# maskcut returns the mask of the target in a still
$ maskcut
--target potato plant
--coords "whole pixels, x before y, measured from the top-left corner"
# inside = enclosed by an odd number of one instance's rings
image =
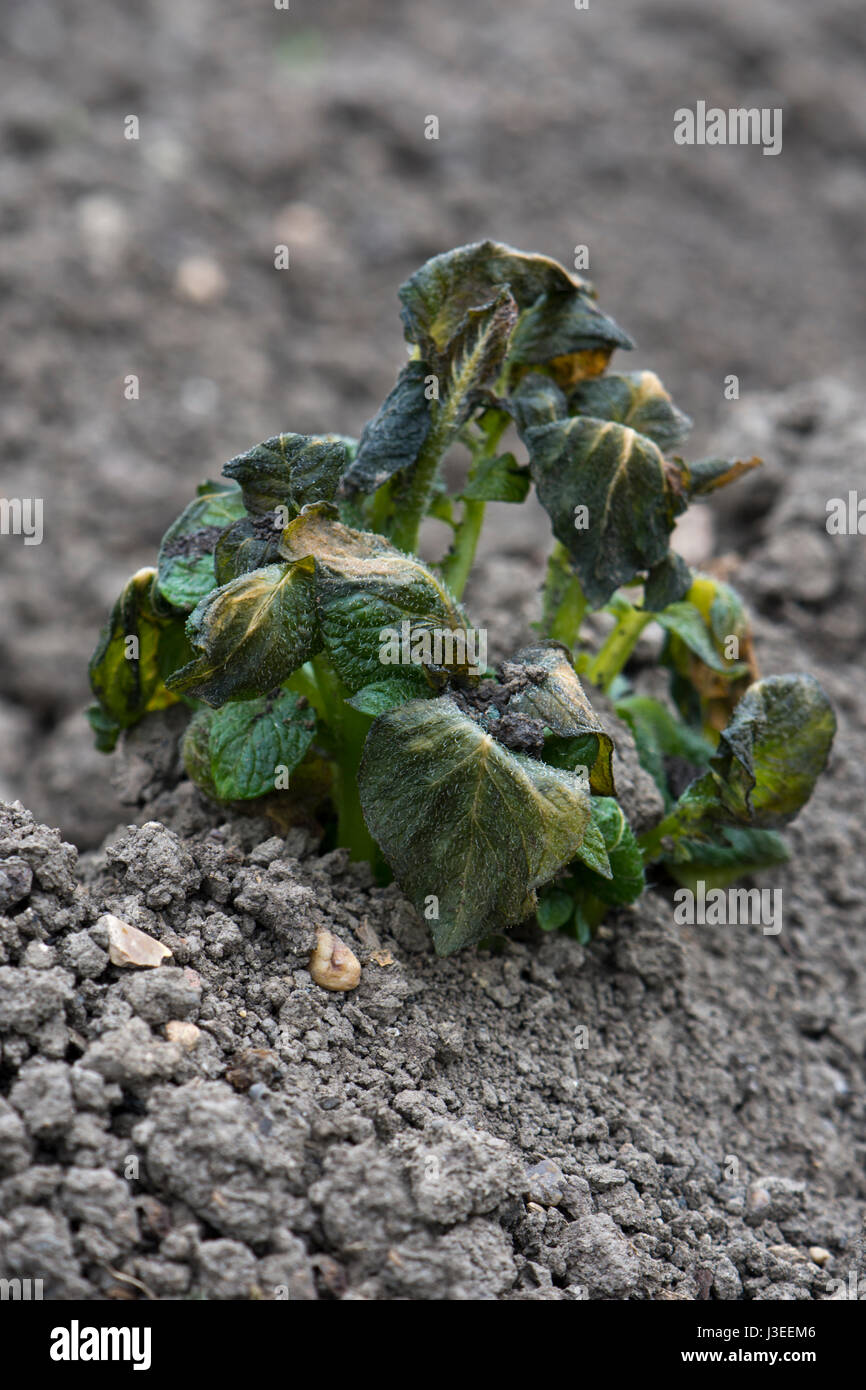
[[[669,546],[678,515],[760,462],[714,458],[687,462],[677,453],[691,425],[651,371],[609,372],[613,351],[633,347],[626,333],[598,307],[592,287],[550,259],[487,241],[427,261],[399,290],[409,357],[390,393],[358,438],[280,433],[225,464],[222,482],[205,483],[162,540],[156,567],[135,573],[117,601],[91,662],[92,722],[101,750],[149,713],[180,702],[190,711],[182,752],[189,776],[215,801],[260,805],[284,825],[305,820],[397,882],[430,924],[436,951],[446,955],[537,914],[540,924],[587,939],[610,907],[635,901],[644,889],[646,865],[658,862],[683,883],[702,875],[717,885],[786,858],[778,829],[799,813],[828,757],[836,721],[818,682],[803,674],[758,679],[747,614],[733,588],[688,566]],[[533,487],[550,520],[554,540],[543,584],[538,637],[494,670],[478,662],[479,642],[461,602],[490,500],[520,505]],[[617,799],[612,739],[583,685],[611,696],[665,802],[664,820],[638,839]],[[631,687],[625,669],[645,626],[660,626],[671,698],[661,701]],[[451,547],[435,565],[417,558],[419,526],[430,515],[451,528]],[[442,459],[457,446],[466,462],[454,491],[443,483]],[[609,616],[606,636],[588,641],[585,619],[599,609]],[[502,445],[512,426],[522,457]]]

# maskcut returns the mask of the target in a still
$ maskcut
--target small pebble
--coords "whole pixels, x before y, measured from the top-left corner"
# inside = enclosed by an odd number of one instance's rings
[[[193,1049],[197,1044],[201,1035],[201,1030],[192,1022],[177,1020],[171,1020],[165,1024],[165,1033],[168,1041],[176,1043],[188,1051]]]
[[[108,935],[108,949],[111,962],[117,966],[157,967],[166,959],[170,958],[172,953],[167,947],[139,929],[111,914],[104,914],[96,925],[104,927]]]
[[[360,982],[361,968],[359,961],[352,951],[333,934],[325,930],[320,930],[317,935],[317,944],[310,956],[309,968],[312,979],[322,987],[334,991],[346,991],[355,989]]]
[[[808,1251],[809,1258],[820,1267],[824,1267],[832,1257],[831,1252],[824,1248],[819,1246],[811,1246]]]

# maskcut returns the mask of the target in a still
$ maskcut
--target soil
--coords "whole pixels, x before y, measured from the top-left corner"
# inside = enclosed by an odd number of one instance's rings
[[[255,0],[200,6],[82,0],[70,9],[14,4],[0,98],[9,194],[0,233],[0,280],[18,287],[4,330],[6,493],[45,498],[46,542],[33,548],[3,536],[0,618],[0,1164],[0,1278],[42,1278],[47,1298],[840,1299],[864,1294],[866,980],[864,782],[866,579],[862,538],[826,535],[825,502],[854,486],[866,436],[861,390],[843,369],[862,346],[863,40],[854,1],[641,6],[567,14],[542,2],[464,6],[343,2],[271,13]],[[626,365],[651,365],[701,425],[693,452],[761,453],[768,463],[700,511],[681,545],[734,583],[753,607],[761,669],[813,671],[832,697],[841,726],[829,770],[789,835],[792,863],[758,883],[783,889],[784,929],[676,927],[670,886],[659,880],[633,909],[612,912],[591,948],[523,926],[496,947],[438,960],[407,901],[307,835],[211,807],[179,773],[176,713],[148,722],[111,761],[93,753],[81,714],[94,632],[130,569],[153,561],[160,536],[199,480],[254,441],[284,429],[358,431],[391,384],[402,351],[394,288],[426,255],[487,234],[569,260],[575,242],[587,242],[602,302],[647,348]],[[545,534],[536,511],[497,506],[467,602],[497,661],[529,641]],[[726,104],[785,104],[785,151],[717,150],[712,161],[672,145],[672,112],[695,94]],[[362,961],[361,986],[342,996],[313,984],[306,963],[318,927],[334,931]],[[118,968],[108,957],[107,913],[141,928],[173,953],[157,970]],[[645,813],[648,792],[625,742],[619,773],[633,812]],[[292,271],[273,280],[275,243],[291,243]],[[638,649],[634,674],[647,681],[651,631]],[[121,138],[127,113],[141,113],[141,141]],[[422,140],[426,113],[440,113],[440,141]],[[741,399],[722,399],[727,373],[740,375]],[[140,400],[122,398],[127,374],[140,376]]]

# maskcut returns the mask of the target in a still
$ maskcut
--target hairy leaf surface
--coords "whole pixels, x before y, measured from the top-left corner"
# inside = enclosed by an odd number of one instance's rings
[[[245,699],[268,693],[322,647],[316,614],[312,562],[285,563],[269,565],[231,581],[204,599],[188,618],[187,634],[197,656],[171,679],[170,689],[187,692],[217,708],[233,699]]]
[[[431,895],[438,900],[438,917],[429,919],[437,952],[444,956],[523,919],[535,908],[534,888],[547,881],[573,856],[582,841],[590,814],[590,797],[582,780],[504,748],[447,698],[410,702],[376,720],[368,736],[358,780],[366,822],[393,868],[401,886],[422,913]]]
[[[237,481],[241,487],[246,510],[253,517],[262,516],[281,506],[286,507],[291,516],[307,504],[332,500],[350,457],[350,441],[339,435],[310,436],[286,432],[273,437],[229,461],[222,470],[224,475]]]
[[[215,549],[225,530],[244,516],[244,505],[241,492],[237,485],[202,484],[196,497],[167,531],[160,546],[155,591],[164,602],[183,612],[188,612],[217,585],[214,561]]]
[[[202,774],[202,758],[206,757],[205,779],[218,799],[226,801],[250,799],[269,794],[275,790],[278,768],[291,774],[304,757],[315,735],[316,714],[303,698],[292,692],[281,690],[257,699],[233,702],[216,711],[201,711],[194,718],[195,729],[190,736],[188,771],[198,782]],[[184,756],[186,761],[187,751],[185,739]]]
[[[615,422],[629,427],[653,440],[663,453],[667,453],[683,441],[691,429],[692,420],[676,407],[657,376],[652,371],[637,371],[632,373],[610,374],[581,382],[571,394],[568,401],[569,412]]]

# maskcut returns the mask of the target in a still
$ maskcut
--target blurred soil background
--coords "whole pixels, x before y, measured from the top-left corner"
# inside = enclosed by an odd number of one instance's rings
[[[723,431],[735,440],[744,405],[758,392],[833,373],[856,359],[863,345],[866,101],[862,7],[856,0],[623,3],[576,12],[569,0],[442,0],[434,6],[405,0],[294,0],[286,12],[263,0],[142,0],[130,7],[104,0],[6,0],[0,81],[2,351],[2,492],[45,499],[44,544],[0,539],[0,794],[18,797],[80,847],[94,846],[123,815],[109,784],[109,761],[92,752],[81,710],[87,699],[86,664],[100,625],[128,573],[154,561],[159,538],[202,478],[217,476],[225,459],[279,430],[358,432],[390,386],[403,356],[396,287],[423,259],[459,243],[489,236],[572,263],[574,246],[586,243],[601,302],[638,340],[622,367],[651,365],[697,423],[692,449],[705,453]],[[673,112],[702,98],[712,105],[783,107],[783,153],[772,159],[756,148],[676,147]],[[505,581],[515,555],[541,562],[544,530],[504,508],[488,546],[490,578]],[[709,521],[691,540],[694,560],[715,543]],[[740,376],[740,402],[723,400],[724,377]],[[290,270],[274,270],[275,245],[290,247]],[[140,139],[124,139],[126,116],[139,117]],[[140,399],[124,399],[124,379],[139,377]],[[439,117],[439,140],[424,139],[426,116]]]

